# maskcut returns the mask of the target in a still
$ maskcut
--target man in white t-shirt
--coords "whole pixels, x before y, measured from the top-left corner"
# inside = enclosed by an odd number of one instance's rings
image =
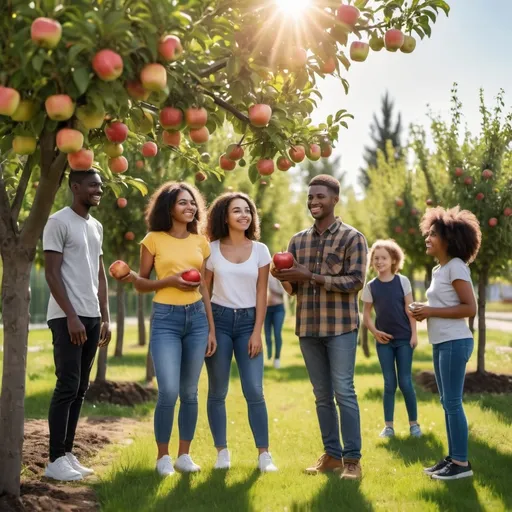
[[[44,476],[63,481],[75,481],[92,474],[93,470],[82,466],[72,452],[74,439],[81,408],[89,383],[89,377],[97,348],[108,344],[111,337],[109,323],[108,290],[102,255],[103,228],[101,224],[89,214],[89,209],[99,204],[102,193],[102,181],[97,171],[92,169],[88,171],[70,171],[69,185],[73,195],[72,205],[61,210],[50,216],[43,233],[43,246],[45,261],[45,275],[51,294],[48,307],[47,320],[52,333],[57,382],[52,398],[49,411],[49,428],[50,432],[49,461]]]

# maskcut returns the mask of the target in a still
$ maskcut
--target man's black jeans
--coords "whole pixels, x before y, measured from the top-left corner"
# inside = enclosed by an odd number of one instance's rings
[[[57,380],[49,410],[50,446],[49,450],[50,462],[72,451],[76,429],[84,397],[89,385],[89,377],[93,364],[99,340],[101,323],[100,318],[79,317],[86,330],[87,341],[82,345],[76,345],[72,343],[68,330],[66,317],[48,321],[48,325],[52,332],[54,352],[55,372]]]

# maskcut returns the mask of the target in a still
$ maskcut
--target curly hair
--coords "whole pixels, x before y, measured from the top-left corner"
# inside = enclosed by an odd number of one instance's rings
[[[473,213],[467,210],[461,210],[459,205],[450,209],[446,209],[439,207],[428,209],[424,215],[420,223],[420,228],[423,235],[427,235],[433,225],[436,229],[437,233],[441,239],[447,243],[447,253],[451,258],[458,257],[468,264],[474,261],[478,253],[481,243],[482,236],[479,221]]]
[[[321,174],[312,178],[309,183],[307,187],[316,186],[325,186],[335,193],[335,195],[339,195],[340,191],[340,184],[337,179],[330,175],[325,174]]]
[[[219,240],[228,236],[229,232],[227,221],[229,206],[234,199],[243,199],[248,205],[251,211],[252,221],[245,233],[246,237],[251,240],[259,240],[260,236],[260,231],[259,218],[255,204],[249,196],[243,193],[237,192],[227,192],[216,198],[208,210],[207,227],[207,235],[210,241],[214,241]]]
[[[379,239],[372,245],[370,249],[368,261],[370,266],[373,265],[373,259],[376,249],[385,249],[390,256],[392,261],[391,269],[394,275],[403,268],[404,260],[405,258],[404,253],[400,246],[392,239]]]
[[[204,200],[200,192],[192,185],[186,183],[170,181],[163,184],[153,193],[146,207],[145,216],[146,223],[149,231],[169,231],[172,227],[173,223],[172,218],[172,211],[178,199],[180,192],[185,191],[191,195],[197,206],[197,210],[193,220],[187,226],[187,231],[194,234],[200,234],[204,231],[205,205]]]

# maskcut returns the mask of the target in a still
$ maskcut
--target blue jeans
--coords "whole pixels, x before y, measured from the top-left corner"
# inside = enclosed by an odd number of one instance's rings
[[[325,452],[334,458],[361,459],[361,433],[359,408],[354,386],[354,376],[357,341],[357,330],[337,336],[325,337],[300,337],[300,345],[316,400],[316,409]],[[338,405],[341,419],[341,434],[343,441],[343,449],[340,442],[340,424],[334,401],[334,396]]]
[[[457,461],[466,462],[468,457],[468,426],[462,402],[466,365],[470,358],[474,347],[474,341],[471,337],[439,343],[433,345],[433,358],[435,375],[441,402],[444,408],[449,450],[448,455]]]
[[[181,399],[178,420],[180,440],[191,441],[194,436],[198,413],[198,382],[203,364],[207,347],[209,328],[203,302],[199,301],[190,305],[180,306],[153,303],[150,339],[150,349],[158,385],[158,398],[154,419],[155,438],[157,443],[168,443],[172,432],[175,405],[178,397]]]
[[[276,304],[278,305],[268,306],[265,321],[265,334],[267,349],[267,355],[268,359],[272,359],[272,327],[274,332],[275,348],[275,359],[280,359],[280,355],[282,346],[282,329],[285,317],[285,309],[284,304]]]
[[[376,343],[376,348],[384,379],[384,416],[386,422],[393,422],[394,415],[395,397],[397,386],[397,373],[398,375],[398,385],[404,397],[405,402],[408,414],[409,421],[413,422],[417,421],[417,405],[416,396],[412,380],[412,362],[414,349],[410,345],[410,340],[405,339],[399,340],[391,340],[388,344]]]
[[[207,409],[209,423],[215,446],[223,448],[227,446],[227,424],[225,400],[228,392],[231,362],[234,354],[238,367],[244,396],[248,406],[248,414],[249,422],[257,448],[267,448],[269,444],[267,409],[263,393],[263,352],[251,359],[248,353],[248,343],[254,329],[256,308],[238,309],[233,309],[212,304],[217,344],[217,349],[213,356],[206,359],[209,385]]]

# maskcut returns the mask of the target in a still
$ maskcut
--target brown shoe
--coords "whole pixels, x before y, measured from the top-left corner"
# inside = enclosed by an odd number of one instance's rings
[[[341,479],[354,480],[362,480],[362,469],[359,460],[355,459],[344,459],[344,464],[343,471],[340,477]]]
[[[305,469],[305,473],[315,475],[319,473],[334,472],[341,472],[343,469],[343,460],[335,458],[325,453],[318,459],[315,466],[309,467]]]

